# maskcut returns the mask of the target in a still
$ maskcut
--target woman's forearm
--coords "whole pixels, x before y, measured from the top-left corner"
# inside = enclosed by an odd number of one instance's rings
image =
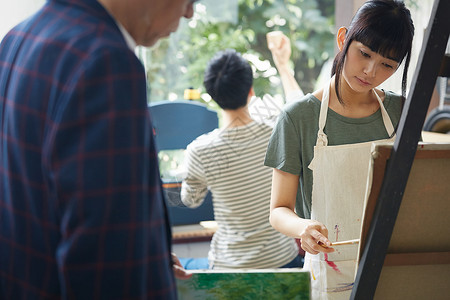
[[[270,216],[270,222],[273,227],[278,231],[288,236],[295,238],[300,238],[301,233],[305,230],[306,224],[311,220],[306,220],[299,217],[289,208],[285,207],[278,207],[271,210]]]

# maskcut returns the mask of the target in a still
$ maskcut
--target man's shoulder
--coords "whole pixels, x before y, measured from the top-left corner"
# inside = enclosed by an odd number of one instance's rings
[[[40,42],[42,44],[46,44],[47,49],[63,50],[76,56],[81,60],[89,56],[94,52],[108,49],[113,50],[126,49],[127,47],[119,29],[114,20],[97,1],[89,1],[72,4],[56,1],[49,1],[42,9],[23,23],[19,30],[26,30],[34,43]],[[38,39],[32,37],[39,37]]]
[[[200,151],[206,148],[210,148],[217,144],[218,143],[216,143],[219,138],[220,133],[220,129],[214,129],[214,130],[207,133],[201,135],[194,139],[186,148],[192,150],[196,151]]]
[[[272,120],[255,120],[251,127],[249,127],[249,133],[253,135],[261,136],[270,135],[275,125],[277,119],[276,118]]]

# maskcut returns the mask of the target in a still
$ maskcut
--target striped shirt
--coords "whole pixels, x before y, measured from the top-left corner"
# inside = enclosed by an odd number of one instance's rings
[[[254,121],[246,125],[232,128],[217,129],[194,140],[187,148],[185,160],[186,173],[182,186],[181,197],[184,204],[190,207],[198,207],[202,202],[209,188],[212,194],[215,219],[218,224],[218,229],[212,239],[208,256],[210,267],[216,269],[253,268],[275,268],[283,266],[293,260],[298,254],[298,248],[294,240],[273,229],[269,222],[272,170],[263,165],[264,158],[272,127],[266,124]]]

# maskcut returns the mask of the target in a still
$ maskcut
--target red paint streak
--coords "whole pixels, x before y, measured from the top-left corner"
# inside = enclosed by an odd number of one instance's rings
[[[326,253],[324,253],[325,260],[328,265],[335,271],[338,273],[341,273],[337,266],[334,262],[328,260],[328,254]]]
[[[334,230],[335,228],[336,236],[336,241],[338,241],[339,227],[336,223]]]

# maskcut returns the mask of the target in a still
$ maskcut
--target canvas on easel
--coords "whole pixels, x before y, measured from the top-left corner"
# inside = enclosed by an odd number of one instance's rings
[[[228,300],[257,299],[279,299],[310,300],[310,273],[299,268],[287,269],[280,268],[278,269],[247,269],[225,270],[192,270],[193,276],[186,280],[181,280],[177,279],[177,289],[179,299],[186,300],[202,299],[203,300],[220,300],[224,299]]]
[[[395,224],[375,294],[375,299],[449,299],[450,289],[450,144],[428,144],[420,143],[417,149],[400,208]],[[371,169],[367,187],[365,211],[363,216],[358,261],[361,256],[382,184],[387,162],[391,154],[392,144],[374,146],[372,153]]]

